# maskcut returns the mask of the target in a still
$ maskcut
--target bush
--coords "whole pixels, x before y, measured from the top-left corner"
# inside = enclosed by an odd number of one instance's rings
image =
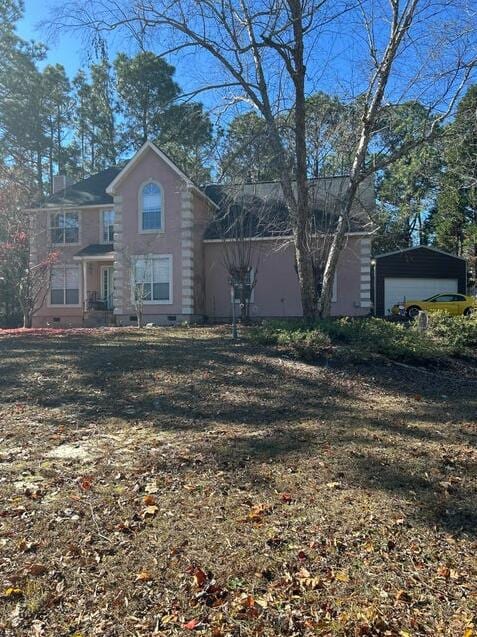
[[[477,345],[477,318],[475,315],[470,317],[460,316],[452,316],[443,312],[437,312],[429,315],[429,324],[428,333],[431,338],[443,345],[451,348],[456,354],[465,352],[465,348],[475,348]]]
[[[300,329],[295,331],[291,330],[281,330],[277,337],[277,343],[288,348],[295,353],[300,359],[310,362],[317,360],[325,356],[330,354],[332,350],[331,341],[328,335],[318,330],[306,330]]]
[[[451,355],[463,353],[467,347],[475,347],[477,343],[477,318],[453,317],[447,315],[431,315],[429,329],[424,333],[419,332],[416,324],[395,323],[378,318],[343,318],[318,321],[310,327],[299,321],[270,321],[253,330],[253,337],[261,343],[279,345],[292,351],[304,360],[311,361],[330,353],[333,345],[342,344],[341,353],[356,360],[362,360],[374,355],[381,355],[393,360],[412,363],[431,362]]]

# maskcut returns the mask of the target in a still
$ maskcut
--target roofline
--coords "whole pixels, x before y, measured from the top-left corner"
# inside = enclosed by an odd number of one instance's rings
[[[89,209],[98,208],[113,208],[115,203],[111,202],[111,203],[96,204],[78,205],[71,204],[61,205],[48,206],[31,208],[25,208],[24,211],[27,212],[38,212],[42,211],[67,210]]]
[[[411,251],[419,249],[426,249],[458,259],[462,260],[466,262],[467,260],[463,257],[450,253],[444,251],[430,246],[422,245],[418,245],[420,246],[415,246],[385,253],[379,255],[373,256],[373,259],[377,259],[393,255]]]
[[[239,239],[230,238],[208,239],[202,239],[203,243],[218,243],[238,241],[269,241],[292,240],[294,235],[288,235],[264,236],[262,237],[258,236],[238,238]],[[372,235],[374,231],[357,231],[355,232],[350,232],[344,234],[347,236],[368,236]],[[323,234],[322,232],[317,234]]]
[[[224,188],[237,186],[235,187],[251,186],[265,184],[276,184],[281,185],[281,181],[278,179],[274,180],[260,180],[256,181],[234,182],[226,183],[228,182],[211,182],[206,184],[204,188],[211,187],[220,187]],[[341,175],[334,175],[315,177],[311,177],[307,179],[308,182],[319,181],[331,179],[342,179],[350,177],[349,172]],[[295,177],[291,182],[296,182]]]
[[[211,199],[197,186],[193,182],[170,158],[153,143],[148,139],[127,163],[113,180],[106,188],[106,193],[114,197],[116,187],[136,164],[147,150],[151,150],[161,159],[182,179],[186,182],[187,186],[207,201],[216,208],[219,206]]]
[[[84,255],[80,256],[76,255],[73,256],[73,260],[78,261],[114,261],[116,253],[112,251],[112,253],[96,255]]]

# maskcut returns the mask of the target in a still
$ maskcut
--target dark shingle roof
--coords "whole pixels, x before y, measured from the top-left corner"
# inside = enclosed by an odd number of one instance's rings
[[[122,167],[113,167],[102,171],[86,179],[76,183],[48,197],[39,207],[75,206],[96,205],[104,205],[113,203],[112,197],[106,193],[107,186],[112,182],[122,169]]]
[[[114,251],[113,244],[90,244],[84,248],[74,255],[75,257],[98,256],[111,256],[113,259]]]
[[[205,187],[205,192],[218,206],[213,219],[207,228],[204,237],[207,240],[241,237],[254,237],[289,236],[292,232],[290,218],[282,194],[281,186],[276,181],[236,186],[212,184]],[[331,232],[336,225],[338,217],[339,189],[332,193],[323,190],[323,182],[316,180],[312,189],[314,217],[314,232]],[[347,232],[366,232],[372,229],[369,216],[359,203],[350,217]]]

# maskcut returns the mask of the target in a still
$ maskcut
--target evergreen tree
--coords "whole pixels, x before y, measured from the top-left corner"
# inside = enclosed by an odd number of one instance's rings
[[[437,209],[432,218],[432,226],[435,236],[436,245],[443,249],[468,258],[472,275],[476,279],[477,253],[477,85],[473,85],[460,102],[455,119],[448,127],[445,137],[444,159],[445,166],[440,183],[440,190],[437,202]]]
[[[163,132],[165,124],[165,115],[181,91],[173,79],[175,69],[153,53],[145,51],[131,58],[123,53],[118,54],[114,62],[116,73],[116,84],[120,111],[124,118],[124,135],[127,146],[133,150],[138,150],[148,140],[158,140]]]

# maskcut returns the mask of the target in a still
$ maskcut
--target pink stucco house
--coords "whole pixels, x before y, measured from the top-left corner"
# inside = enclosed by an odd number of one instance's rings
[[[224,257],[227,235],[220,232],[220,223],[230,212],[232,199],[253,218],[248,238],[256,283],[252,293],[250,311],[251,317],[292,317],[301,315],[300,296],[289,229],[283,215],[279,186],[274,183],[246,185],[234,194],[231,187],[212,185],[200,189],[154,144],[147,142],[124,167],[108,169],[83,181],[57,191],[40,206],[33,209],[34,223],[32,258],[35,262],[54,249],[60,256],[52,271],[50,288],[45,302],[34,317],[34,326],[83,326],[109,323],[128,325],[136,322],[134,290],[140,281],[144,297],[144,312],[146,323],[173,324],[183,321],[221,320],[232,315],[232,297]],[[374,189],[367,183],[361,190],[337,271],[332,306],[334,315],[366,315],[370,307],[370,272],[371,230],[367,214],[374,206]],[[317,216],[327,216],[325,190],[329,201],[336,200],[345,178],[329,178],[316,181]],[[275,211],[275,223],[264,223],[262,212]]]

